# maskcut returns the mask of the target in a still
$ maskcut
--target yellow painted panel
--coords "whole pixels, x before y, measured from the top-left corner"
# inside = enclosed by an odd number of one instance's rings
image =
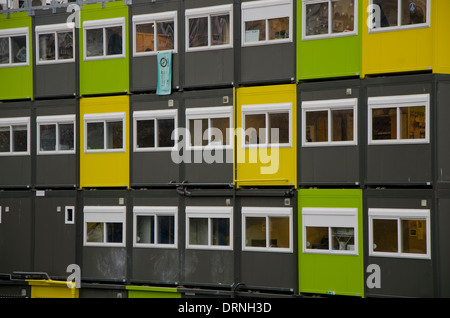
[[[446,0],[433,0],[432,12],[434,19],[435,24],[432,25],[434,32],[434,43],[435,59],[433,67],[433,73],[441,73],[450,74],[450,38],[449,34],[450,26],[450,21],[449,17],[450,11],[450,1]]]
[[[31,298],[79,298],[79,290],[74,286],[75,284],[70,282],[69,284],[73,286],[72,288],[67,287],[67,282],[63,281],[43,280],[28,280],[29,284],[31,287]]]
[[[235,149],[236,153],[235,167],[236,172],[234,181],[238,187],[243,186],[296,186],[297,180],[297,106],[296,102],[297,98],[296,84],[281,85],[250,87],[239,88],[236,90],[237,100],[235,109],[236,113],[236,130],[237,140]],[[243,148],[242,139],[243,130],[242,129],[242,105],[248,105],[258,107],[258,105],[278,104],[279,103],[292,103],[291,116],[292,127],[291,136],[291,145],[287,147],[267,148]]]
[[[369,33],[367,23],[369,14],[367,10],[369,4],[369,0],[363,0],[363,62],[362,69],[363,75],[388,73],[397,72],[405,72],[432,69],[434,60],[433,39],[433,29],[435,28],[436,14],[435,1],[433,1],[430,21],[431,21],[430,27],[421,27],[419,28]]]
[[[128,130],[129,120],[129,96],[109,96],[103,97],[82,98],[80,101],[80,183],[81,187],[129,187],[129,134]],[[85,153],[85,139],[84,114],[114,113],[116,112],[125,112],[125,135],[124,139],[125,151],[121,152]]]

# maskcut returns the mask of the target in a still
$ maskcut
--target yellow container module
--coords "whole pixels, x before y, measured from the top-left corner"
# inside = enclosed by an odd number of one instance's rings
[[[450,59],[448,53],[450,49],[450,38],[447,34],[450,27],[450,19],[447,18],[450,11],[450,0],[417,0],[413,1],[397,0],[386,2],[370,0],[363,0],[363,35],[362,40],[363,46],[363,61],[362,70],[364,75],[420,71],[431,71],[435,73],[450,74]]]
[[[31,288],[31,298],[79,298],[79,289],[75,287],[75,283],[71,282],[50,280],[27,280]]]
[[[237,88],[236,93],[236,105],[235,109],[236,129],[235,161],[234,165],[235,171],[234,181],[237,187],[248,186],[295,186],[297,182],[297,127],[296,84],[290,84]]]
[[[129,135],[128,131],[129,117],[129,96],[123,96],[115,96],[84,98],[80,99],[80,185],[83,188],[96,187],[129,187]]]

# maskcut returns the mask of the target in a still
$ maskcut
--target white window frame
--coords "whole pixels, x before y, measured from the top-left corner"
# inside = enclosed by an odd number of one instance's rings
[[[218,250],[233,250],[233,207],[215,206],[187,206],[185,210],[186,218],[186,249],[195,249]],[[189,221],[192,218],[199,218],[208,219],[208,245],[194,245],[189,243],[190,230]],[[215,219],[218,218],[224,218],[229,219],[229,227],[230,234],[229,241],[229,245],[213,245],[211,241],[212,232],[211,223],[211,219]]]
[[[413,209],[381,208],[368,208],[369,226],[369,256],[392,257],[402,258],[425,259],[431,259],[431,234],[430,209]],[[402,247],[401,220],[425,220],[426,224],[426,246],[427,252],[426,254],[410,253],[402,253]],[[398,247],[398,252],[382,252],[374,251],[373,246],[373,219],[397,220],[397,231],[398,239],[397,243]]]
[[[211,50],[231,48],[233,47],[233,4],[225,4],[227,5],[212,6],[185,10],[185,34],[186,52],[191,52],[207,50]],[[216,16],[221,14],[228,14],[230,18],[230,28],[229,32],[230,36],[229,44],[215,45],[211,45],[211,16]],[[194,18],[203,18],[208,17],[208,45],[200,47],[189,47],[189,19]]]
[[[9,126],[10,130],[10,151],[8,152],[0,152],[0,156],[17,156],[30,155],[30,118],[28,117],[14,117],[10,118],[0,118],[0,127],[2,127]],[[12,126],[16,126],[17,125],[26,125],[27,127],[27,150],[25,151],[12,151],[13,143],[13,139]]]
[[[319,254],[342,255],[358,255],[359,246],[358,241],[358,208],[320,208],[304,207],[302,210],[302,252],[309,254]],[[333,238],[331,228],[336,227],[354,228],[354,250],[333,250],[332,248]],[[323,249],[307,249],[306,227],[327,227],[328,229],[329,248],[327,250]]]
[[[185,114],[186,112],[186,122],[187,140],[186,149],[189,150],[216,149],[233,149],[233,106],[212,106],[210,107],[203,107],[187,108]],[[228,137],[229,145],[210,145],[209,142],[211,138],[210,119],[217,118],[223,118],[225,117],[229,117]],[[195,146],[191,145],[192,135],[189,129],[189,120],[200,120],[202,119],[208,119],[208,145],[204,146]],[[227,135],[222,138],[226,139]]]
[[[397,26],[381,27],[377,28],[377,27],[374,28],[373,20],[369,18],[368,21],[368,33],[374,33],[405,30],[411,29],[424,28],[430,27],[431,11],[431,1],[427,0],[427,8],[426,23],[420,23],[408,25],[401,25],[401,0],[396,0],[398,1],[397,22]],[[371,9],[374,7],[373,0],[369,0],[369,4],[367,10],[367,11],[371,17]]]
[[[160,53],[166,50],[157,50],[146,52],[136,52],[136,26],[140,24],[156,23],[161,22],[174,21],[174,49],[166,51],[172,51],[173,53],[177,53],[178,49],[178,30],[177,11],[169,11],[167,12],[156,13],[148,14],[136,15],[132,17],[133,23],[133,56],[137,57],[142,56],[148,56],[157,55],[159,51]],[[157,34],[156,26],[155,24],[154,34]],[[155,41],[156,46],[157,41]]]
[[[242,207],[241,213],[242,217],[242,250],[245,251],[271,252],[292,253],[293,251],[293,207]],[[270,240],[269,217],[289,217],[289,248],[271,247],[269,244]],[[266,218],[266,247],[262,247],[248,246],[246,244],[246,217],[262,217]]]
[[[125,17],[121,17],[117,18],[106,19],[96,20],[83,21],[83,53],[84,61],[98,60],[111,59],[121,58],[125,58],[126,54],[126,40],[127,34],[125,26]],[[92,56],[88,57],[86,49],[87,49],[87,45],[86,40],[87,40],[86,31],[92,29],[103,29],[103,56]],[[107,55],[106,38],[106,33],[105,29],[108,27],[116,27],[118,26],[122,27],[122,54]]]
[[[65,206],[65,224],[75,224],[75,206]],[[72,210],[72,220],[68,220],[69,212],[69,210]]]
[[[83,234],[83,238],[84,246],[114,247],[126,247],[126,206],[84,206],[83,212],[84,214]],[[122,227],[123,231],[122,234],[122,242],[106,242],[106,226],[104,233],[104,242],[87,242],[87,223],[123,223]]]
[[[88,114],[84,114],[84,153],[106,153],[121,152],[125,152],[126,148],[126,126],[126,112],[118,112],[116,113],[102,113]],[[104,126],[104,149],[87,149],[88,136],[87,123],[93,123],[96,122],[103,122]],[[107,142],[106,123],[109,121],[122,121],[123,128],[122,137],[122,148],[110,149],[106,148]]]
[[[293,42],[293,30],[294,26],[293,17],[294,19],[293,10],[293,4],[292,0],[262,0],[258,1],[252,1],[242,2],[241,6],[242,16],[241,37],[242,47],[250,46],[268,45]],[[283,17],[289,17],[289,37],[285,39],[268,40],[269,32],[269,25],[267,21],[270,19],[279,18]],[[258,41],[246,42],[245,22],[255,21],[258,20],[266,20],[266,39],[263,41]]]
[[[368,145],[389,144],[428,144],[430,141],[430,94],[417,94],[415,95],[405,95],[393,96],[371,97],[368,98]],[[415,106],[425,106],[425,138],[419,139],[401,139],[400,128],[401,130],[400,119],[400,107],[413,107]],[[397,139],[379,140],[372,140],[372,127],[373,121],[372,114],[372,110],[379,108],[379,109],[386,108],[397,108]]]
[[[273,104],[262,104],[244,105],[241,107],[242,119],[241,127],[243,129],[241,138],[242,148],[288,148],[292,147],[293,133],[292,108],[292,103],[277,103]],[[289,143],[269,143],[269,128],[268,122],[269,120],[268,115],[274,113],[288,113],[289,121]],[[245,144],[246,132],[247,128],[245,125],[245,115],[258,115],[260,114],[264,114],[266,127],[265,128],[265,144]]]
[[[177,139],[174,140],[174,146],[170,147],[159,147],[157,143],[159,134],[157,121],[160,119],[174,119],[174,130],[171,137],[178,137],[178,117],[177,110],[151,110],[149,111],[137,111],[133,112],[133,146],[134,152],[146,152],[163,151],[167,151],[178,150],[178,146]],[[137,145],[137,120],[155,120],[155,147],[147,147],[139,148]]]
[[[351,36],[354,36],[358,34],[358,0],[354,0],[354,22],[353,31],[347,32],[332,33],[332,12],[331,8],[332,4],[332,0],[302,0],[302,41],[310,40],[331,38]],[[315,4],[318,3],[328,3],[328,34],[312,35],[306,35],[306,6],[310,4]]]
[[[178,248],[178,207],[174,206],[135,206],[133,209],[133,247],[142,248]],[[155,216],[155,243],[141,243],[137,242],[137,216]],[[158,225],[157,218],[160,216],[174,216],[174,244],[170,244],[160,243],[156,242],[158,234]]]
[[[36,26],[35,31],[36,35],[36,64],[39,65],[53,64],[66,63],[70,63],[75,61],[76,44],[74,31],[75,25],[74,23],[60,23],[62,24],[44,25],[40,26]],[[39,44],[40,46],[39,35],[54,34],[55,38],[55,60],[40,60],[40,51]],[[73,57],[70,59],[59,59],[59,44],[57,40],[58,38],[56,34],[60,32],[72,32],[72,43]]]
[[[66,115],[44,116],[38,116],[36,119],[36,126],[37,134],[36,132],[37,140],[37,154],[40,155],[68,154],[72,154],[76,153],[76,117],[73,113],[73,115]],[[56,125],[56,148],[58,148],[59,142],[59,124],[73,124],[74,130],[74,149],[68,150],[52,150],[48,151],[40,150],[40,125],[45,125],[47,124]]]
[[[338,146],[357,145],[358,136],[357,131],[358,131],[357,126],[358,120],[357,107],[358,101],[356,97],[351,99],[320,100],[318,101],[306,101],[302,102],[302,147]],[[349,109],[353,110],[353,141],[332,141],[332,128],[331,111],[336,110],[349,110]],[[328,141],[324,142],[308,142],[306,139],[306,130],[307,126],[306,121],[306,113],[311,112],[315,112],[318,111],[328,111]]]
[[[9,44],[9,63],[1,64],[0,63],[0,68],[7,67],[12,67],[29,66],[30,64],[30,56],[29,33],[29,28],[27,27],[23,27],[19,28],[7,29],[0,30],[0,38],[8,38]],[[25,36],[26,38],[26,62],[18,63],[13,63],[12,60],[12,52],[11,37],[15,37],[13,36]]]

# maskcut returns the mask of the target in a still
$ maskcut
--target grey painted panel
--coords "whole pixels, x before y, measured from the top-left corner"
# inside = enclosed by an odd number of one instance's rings
[[[436,178],[438,183],[443,184],[450,184],[450,137],[450,127],[449,123],[450,109],[450,81],[439,81],[437,84],[436,109],[436,124],[438,128],[437,130],[436,147],[437,154],[436,161]]]
[[[131,84],[131,91],[156,91],[158,82],[158,73],[157,56],[140,56],[138,57],[133,57],[131,75],[132,73]],[[179,78],[179,70],[180,66],[179,58],[179,54],[175,53],[172,57],[172,91],[176,90],[180,85]]]
[[[234,262],[233,251],[211,251],[193,250],[187,249],[186,251],[184,269],[185,280],[187,283],[210,284],[215,284],[213,285],[222,284],[231,285],[234,281]]]
[[[450,273],[447,268],[450,268],[450,248],[449,244],[450,240],[450,234],[448,230],[450,223],[450,202],[450,197],[447,193],[447,196],[436,199],[438,200],[436,215],[437,222],[435,222],[437,227],[436,234],[432,237],[438,239],[435,250],[438,256],[439,280],[439,297],[443,297],[447,298],[450,297]]]

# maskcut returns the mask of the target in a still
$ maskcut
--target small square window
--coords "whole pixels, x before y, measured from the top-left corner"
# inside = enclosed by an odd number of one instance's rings
[[[429,0],[417,0],[413,1],[409,0],[372,0],[368,3],[371,10],[369,18],[369,32],[407,29],[412,28],[429,26],[430,2]]]
[[[134,208],[134,247],[153,247],[176,248],[177,244],[177,207],[167,206],[138,206]]]
[[[29,55],[28,40],[29,28],[25,27],[26,28],[22,28],[8,29],[0,30],[0,67],[21,66],[25,66],[29,64]]]
[[[125,57],[125,18],[113,18],[111,19],[95,20],[83,22],[84,54],[84,59],[87,60],[103,59],[108,58],[121,58]]]
[[[103,246],[105,247],[110,246],[125,247],[125,232],[126,210],[124,206],[84,206],[84,246]]]
[[[54,154],[75,153],[75,115],[64,115],[60,116],[38,116],[36,120],[37,124],[37,135],[38,145],[37,154]]]
[[[138,111],[133,113],[134,121],[134,151],[171,150],[175,145],[177,121],[177,110],[156,110],[154,111]]]
[[[70,62],[74,62],[74,28],[69,24],[56,24],[50,25],[36,26],[36,56],[36,64],[42,64],[55,63]]]
[[[29,127],[30,123],[28,117],[16,117],[14,118],[6,118],[0,119],[0,155],[25,155],[29,154]]]
[[[125,151],[125,113],[108,113],[106,114],[85,114],[84,118],[85,124],[85,152],[110,152]]]

